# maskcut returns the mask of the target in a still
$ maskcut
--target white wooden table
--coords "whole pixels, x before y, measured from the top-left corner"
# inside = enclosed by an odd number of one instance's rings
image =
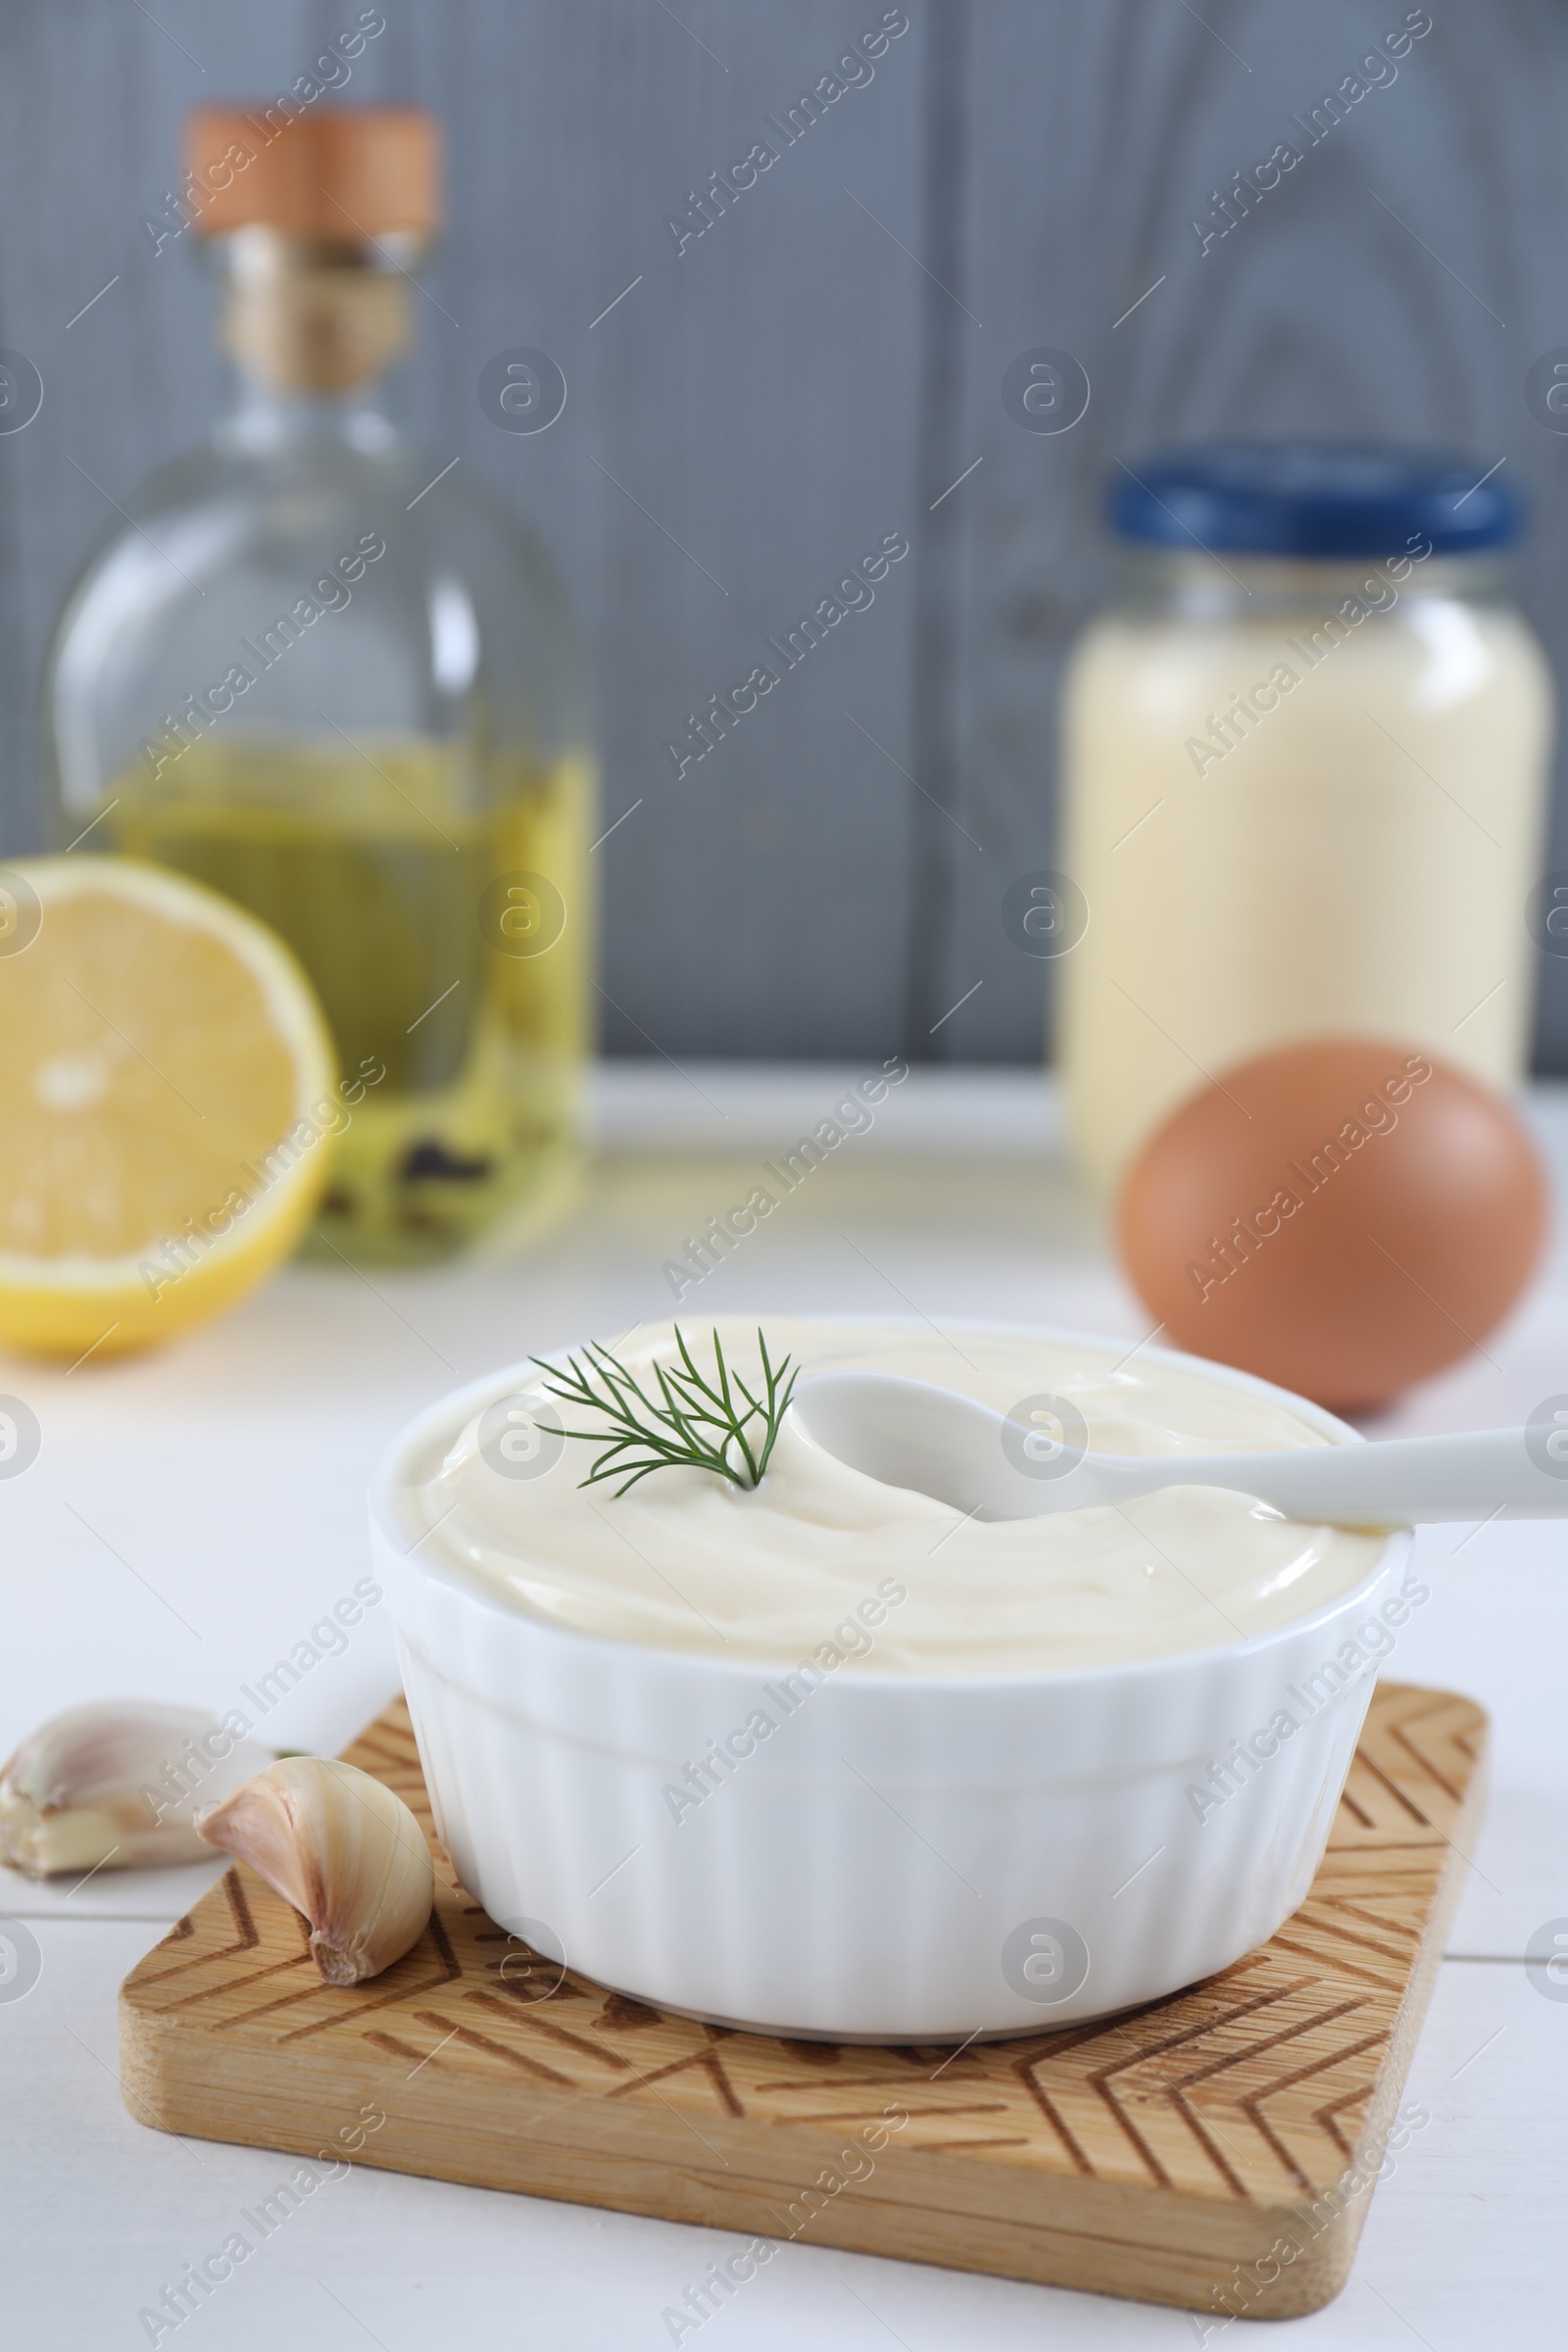
[[[598,1089],[601,1152],[578,1211],[519,1255],[420,1276],[293,1268],[229,1319],[155,1359],[64,1375],[7,1362],[0,1383],[37,1411],[44,1446],[26,1474],[0,1484],[0,1750],[56,1708],[115,1692],[229,1706],[367,1572],[363,1494],[371,1460],[405,1417],[449,1387],[502,1361],[670,1311],[662,1266],[708,1216],[745,1198],[759,1166],[826,1115],[855,1070],[752,1071],[655,1064],[608,1072]],[[1390,1663],[1395,1675],[1473,1693],[1494,1715],[1494,1796],[1409,2085],[1431,2113],[1375,2194],[1351,2283],[1334,2306],[1268,2338],[1370,2352],[1562,2342],[1568,2315],[1568,2003],[1539,1992],[1523,1962],[1532,1933],[1568,1913],[1568,1537],[1547,1526],[1425,1531],[1417,1556],[1435,1591]],[[176,2140],[133,2124],[118,2097],[115,1997],[121,1977],[215,1875],[201,1868],[40,1889],[0,1873],[0,1909],[37,1939],[42,1973],[25,1997],[0,2001],[0,2325],[17,2352],[107,2352],[150,2340],[137,2313],[221,2241],[288,2168],[267,2151]],[[1030,1074],[917,1072],[682,1308],[901,1311],[1046,1321],[1138,1338],[1148,1320],[1107,1260],[1100,1219],[1063,1170],[1052,1099]],[[252,2352],[372,2344],[410,2352],[471,2337],[532,2352],[654,2352],[670,2339],[660,2313],[731,2245],[721,2233],[356,2169],[323,2188],[165,2341]],[[796,2245],[710,2324],[721,2352],[1034,2347],[1172,2347],[1200,2340],[1192,2319],[1172,2312]],[[1560,1241],[1538,1288],[1488,1350],[1408,1399],[1384,1427],[1414,1432],[1513,1421],[1568,1385],[1568,1250]],[[372,1609],[342,1655],[321,1660],[266,1721],[272,1743],[332,1752],[396,1688],[390,1626]],[[1531,1113],[1568,1195],[1568,1095],[1542,1090]]]

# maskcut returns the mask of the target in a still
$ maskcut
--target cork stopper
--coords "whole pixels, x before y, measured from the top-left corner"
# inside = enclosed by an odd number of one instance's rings
[[[197,106],[186,118],[186,164],[195,185],[188,189],[195,234],[212,238],[258,225],[316,244],[353,247],[372,238],[401,233],[426,243],[440,226],[439,127],[429,114],[417,108],[305,108],[285,113],[294,101]]]

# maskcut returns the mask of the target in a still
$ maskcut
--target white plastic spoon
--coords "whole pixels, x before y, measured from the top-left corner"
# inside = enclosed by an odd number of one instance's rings
[[[915,1379],[846,1371],[801,1381],[790,1408],[809,1439],[847,1464],[884,1483],[915,1490],[969,1515],[995,1520],[1017,1519],[1128,1500],[1173,1485],[1200,1485],[1244,1492],[1296,1520],[1356,1527],[1568,1516],[1568,1422],[1417,1439],[1209,1455],[1117,1457],[1086,1451],[1086,1424],[1069,1398],[1045,1395],[1027,1398],[1006,1417],[972,1399]]]

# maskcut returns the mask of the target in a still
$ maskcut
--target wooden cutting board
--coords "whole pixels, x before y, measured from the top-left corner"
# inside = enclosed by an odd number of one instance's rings
[[[298,1915],[246,1868],[234,1867],[129,1975],[120,2002],[123,2091],[130,2113],[153,2127],[695,2223],[756,2238],[823,2244],[1210,2311],[1275,2318],[1316,2309],[1344,2285],[1428,2000],[1479,1817],[1486,1716],[1468,1699],[1392,1684],[1377,1690],[1311,1895],[1272,1940],[1213,1979],[1116,2020],[967,2047],[844,2046],[752,2035],[668,2015],[531,1957],[458,1887],[439,1848],[437,1909],[421,1941],[394,1968],[360,1988],[321,1985]],[[408,1714],[400,1699],[346,1753],[398,1790],[434,1833]],[[692,2295],[671,2320],[721,2307],[765,2252],[714,2283],[709,2244],[692,2247]],[[1394,2143],[1420,2124],[1404,2110]]]

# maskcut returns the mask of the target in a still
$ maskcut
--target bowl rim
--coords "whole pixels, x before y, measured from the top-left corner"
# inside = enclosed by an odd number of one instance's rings
[[[395,1474],[402,1458],[439,1423],[506,1392],[504,1384],[517,1374],[517,1386],[582,1348],[582,1342],[493,1370],[445,1393],[404,1424],[379,1455],[367,1492],[372,1529],[412,1571],[495,1619],[523,1627],[531,1635],[575,1643],[612,1659],[653,1661],[744,1681],[798,1670],[800,1661],[726,1658],[706,1650],[646,1642],[549,1620],[485,1590],[458,1566],[418,1555],[419,1536],[409,1545],[391,1503]],[[1367,1600],[1410,1543],[1413,1531],[1400,1522],[1388,1527],[1372,1566],[1354,1585],[1309,1613],[1253,1636],[1164,1655],[1091,1666],[1038,1668],[1004,1675],[899,1670],[844,1678],[858,1692],[1002,1693],[1150,1678],[1259,1657]],[[1275,1383],[1226,1364],[1145,1341],[1128,1349],[1113,1369],[1139,1355],[1210,1377],[1218,1384],[1281,1403],[1339,1444],[1365,1444],[1362,1433],[1327,1409]],[[972,1316],[947,1319],[953,1331],[1044,1339],[1098,1349],[1117,1345],[1115,1335],[1087,1333],[1058,1326]],[[920,1326],[918,1315],[826,1312],[790,1318],[831,1326],[899,1330]]]

